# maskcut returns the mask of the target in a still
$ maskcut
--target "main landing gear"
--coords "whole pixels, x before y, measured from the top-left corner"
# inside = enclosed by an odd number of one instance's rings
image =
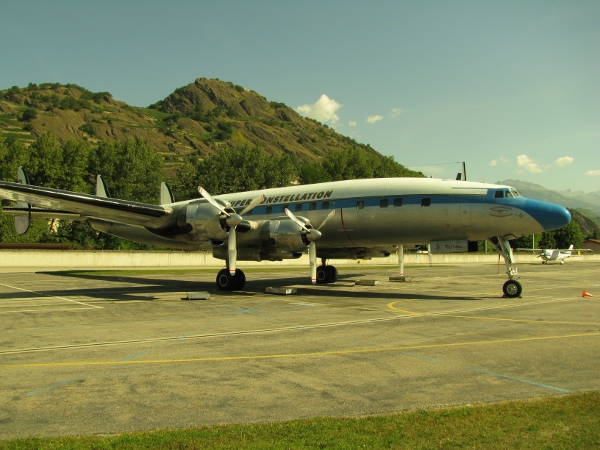
[[[333,283],[337,282],[338,277],[338,273],[336,267],[331,265],[326,265],[326,260],[322,258],[322,262],[321,266],[317,267],[316,274],[316,280],[318,284],[326,284]]]
[[[241,269],[236,269],[235,274],[231,275],[229,269],[224,268],[219,271],[216,278],[216,284],[219,290],[226,291],[232,291],[241,290],[245,287],[246,278],[244,273]],[[316,274],[316,280],[318,284],[328,284],[337,282],[338,276],[338,272],[335,266],[330,265],[326,265],[326,262],[323,258],[321,266],[317,267]]]
[[[504,284],[502,289],[503,291],[504,297],[513,298],[521,297],[522,289],[522,285],[514,278],[518,278],[517,268],[513,266],[514,262],[514,257],[508,240],[501,237],[497,237],[497,243],[492,240],[489,240],[493,247],[504,259],[509,279]]]
[[[224,291],[228,291],[241,290],[245,286],[246,278],[244,273],[241,269],[236,269],[235,274],[231,275],[229,269],[223,269],[218,272],[216,279],[217,288]]]

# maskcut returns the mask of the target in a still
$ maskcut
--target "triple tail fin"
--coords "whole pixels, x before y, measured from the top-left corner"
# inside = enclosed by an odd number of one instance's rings
[[[167,183],[163,182],[161,182],[160,200],[160,204],[163,205],[175,203],[175,199],[173,194],[170,188]]]
[[[108,188],[105,182],[100,174],[97,175],[96,188],[96,196],[108,198],[110,197],[110,193]]]

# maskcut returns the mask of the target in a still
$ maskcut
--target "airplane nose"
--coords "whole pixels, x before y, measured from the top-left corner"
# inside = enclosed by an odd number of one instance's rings
[[[528,206],[527,211],[538,221],[545,231],[561,228],[567,225],[571,219],[571,213],[564,207],[559,205],[533,200],[529,200],[530,204]]]

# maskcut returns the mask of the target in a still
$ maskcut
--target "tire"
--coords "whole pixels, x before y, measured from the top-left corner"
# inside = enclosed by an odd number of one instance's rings
[[[231,275],[228,269],[223,269],[218,272],[216,279],[216,282],[218,289],[224,291],[228,291],[241,290],[245,285],[246,278],[244,272],[238,269],[236,271],[234,276]]]
[[[522,286],[518,281],[514,280],[507,280],[503,286],[503,290],[504,296],[510,298],[514,298],[521,297],[522,290]]]
[[[318,284],[326,284],[328,283],[327,278],[328,280],[328,276],[326,268],[328,266],[319,266],[317,267],[316,276],[316,280]]]
[[[328,265],[324,266],[319,266],[317,269],[317,284],[325,284],[334,283],[337,281],[338,275],[337,269],[333,266]]]

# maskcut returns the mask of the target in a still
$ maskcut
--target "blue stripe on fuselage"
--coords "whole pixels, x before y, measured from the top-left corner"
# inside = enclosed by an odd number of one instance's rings
[[[558,205],[531,199],[524,199],[524,204],[521,209],[535,219],[546,231],[561,228],[567,225],[571,219],[571,214],[565,207]]]
[[[493,190],[487,195],[429,195],[425,194],[415,195],[391,195],[368,197],[354,197],[342,199],[329,198],[323,206],[324,201],[307,202],[305,201],[271,205],[271,214],[284,213],[284,208],[302,204],[302,210],[293,209],[296,213],[309,212],[309,203],[314,203],[317,210],[327,209],[356,208],[357,203],[362,202],[364,208],[375,207],[379,208],[381,199],[388,199],[388,208],[397,209],[410,205],[420,205],[423,198],[431,199],[431,206],[442,204],[459,204],[464,201],[468,201],[473,204],[482,203],[502,205],[521,210],[538,222],[545,231],[565,227],[571,219],[571,215],[567,209],[559,205],[549,203],[521,197],[497,199],[493,197]],[[253,215],[262,215],[266,213],[266,207],[262,205],[254,208]],[[402,206],[394,206],[394,201],[397,197],[402,199]]]

